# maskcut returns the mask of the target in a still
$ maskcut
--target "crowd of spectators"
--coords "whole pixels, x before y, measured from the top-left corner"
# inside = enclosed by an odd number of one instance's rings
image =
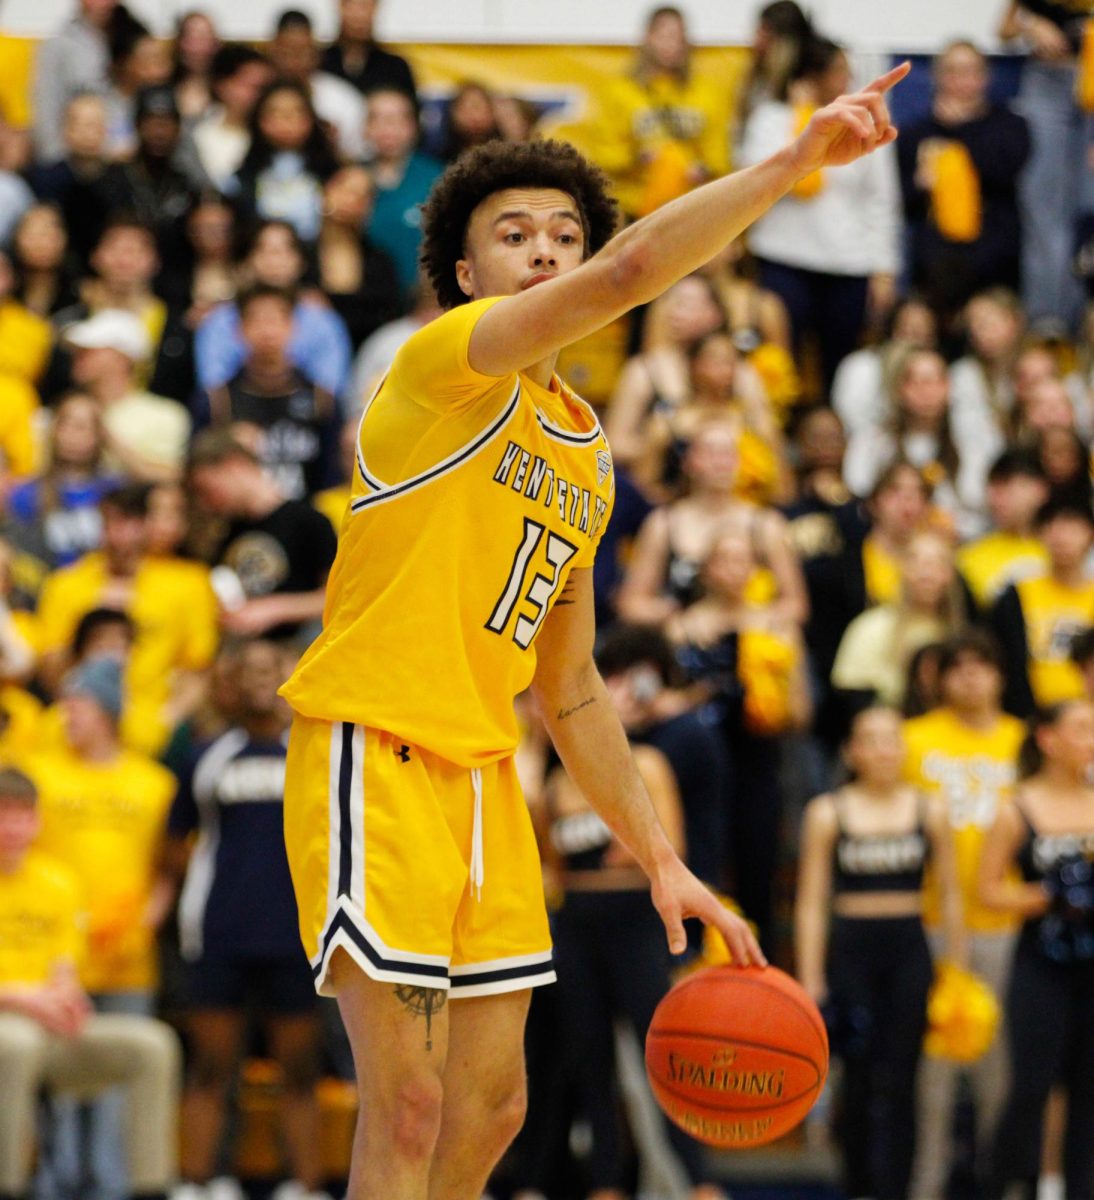
[[[934,58],[931,106],[888,150],[802,180],[724,254],[619,325],[568,351],[566,368],[598,407],[615,456],[618,496],[596,567],[599,662],[660,818],[697,873],[755,921],[763,947],[822,1003],[842,1075],[833,1124],[849,1196],[939,1200],[965,1169],[988,1200],[1056,1171],[1075,1200],[1094,1186],[1094,791],[1093,308],[1084,307],[1093,74],[1088,6],[1046,0],[1013,0],[1000,29],[1028,54],[1014,105],[991,99],[992,62],[971,41],[953,41]],[[117,0],[80,0],[71,21],[37,48],[29,129],[0,124],[0,1155],[0,1199],[86,1197],[238,1198],[233,1091],[240,1059],[257,1051],[276,1063],[284,1154],[278,1200],[305,1200],[337,1185],[322,1158],[317,1078],[345,1069],[345,1049],[300,948],[280,825],[288,712],[275,693],[317,628],[352,476],[359,411],[402,343],[440,311],[417,266],[420,207],[448,161],[482,141],[537,137],[538,107],[466,80],[426,144],[412,65],[374,40],[375,0],[340,0],[338,37],[323,47],[304,12],[283,11],[263,46],[223,42],[207,14],[187,12],[168,41],[155,36]],[[529,1026],[530,1120],[496,1181],[498,1196],[618,1199],[634,1188],[634,1143],[620,1132],[613,1021],[643,1032],[673,970],[639,870],[562,772],[525,700],[519,768],[541,840],[562,985],[536,993]],[[655,9],[630,67],[602,96],[589,145],[630,221],[715,176],[766,157],[852,82],[853,60],[788,0],[764,7],[739,96],[698,69],[680,10]],[[1001,998],[1006,1029],[963,1087],[959,1067],[921,1057],[933,956],[973,967]],[[710,1159],[672,1132],[694,1200],[721,1196]],[[975,1138],[954,1142],[956,1109],[973,1113]],[[1046,1111],[1067,1131],[1041,1155]],[[693,931],[693,959],[716,953]]]

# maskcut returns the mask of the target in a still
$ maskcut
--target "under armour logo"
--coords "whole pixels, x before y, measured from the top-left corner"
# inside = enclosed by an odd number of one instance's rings
[[[410,761],[410,747],[404,744],[392,752],[401,762],[406,763]]]

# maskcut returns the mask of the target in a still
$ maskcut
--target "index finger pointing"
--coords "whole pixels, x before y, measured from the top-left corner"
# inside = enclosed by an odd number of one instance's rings
[[[907,60],[893,68],[864,87],[861,91],[884,94],[907,76],[911,69],[911,63]]]

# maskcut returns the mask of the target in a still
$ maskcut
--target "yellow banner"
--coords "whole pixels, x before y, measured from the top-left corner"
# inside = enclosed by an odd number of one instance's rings
[[[533,102],[544,112],[539,131],[569,139],[584,150],[590,149],[590,127],[597,117],[599,98],[606,84],[629,71],[636,51],[626,46],[495,45],[475,44],[464,45],[418,44],[397,47],[412,64],[422,94],[425,121],[437,122],[443,103],[462,82],[475,81],[495,92]],[[698,47],[693,53],[694,72],[725,90],[727,109],[732,105],[748,69],[749,51],[739,47]]]
[[[588,138],[583,132],[596,117],[598,94],[606,82],[625,73],[633,62],[634,50],[626,46],[491,45],[416,44],[393,47],[408,58],[416,74],[428,118],[436,121],[444,103],[459,83],[472,79],[499,93],[533,102],[544,112],[542,131],[568,137],[587,149]],[[31,123],[30,84],[36,39],[0,33],[0,116],[20,129]],[[728,103],[735,96],[747,69],[748,51],[737,47],[704,47],[694,50],[694,71],[724,87]]]

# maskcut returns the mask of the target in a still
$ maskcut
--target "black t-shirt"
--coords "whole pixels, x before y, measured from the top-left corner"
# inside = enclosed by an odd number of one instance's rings
[[[194,424],[199,427],[209,423],[226,426],[239,422],[255,425],[263,432],[257,456],[287,498],[301,499],[337,482],[337,441],[339,431],[336,406],[332,397],[295,370],[290,371],[276,391],[265,390],[256,384],[245,368],[221,388],[217,388],[197,401]]]
[[[322,70],[346,80],[365,94],[378,90],[396,90],[416,98],[415,82],[410,67],[405,59],[375,45],[371,46],[362,67],[358,69],[351,69],[346,65],[341,47],[336,42],[324,51],[320,64]]]
[[[292,594],[313,591],[323,586],[335,557],[337,539],[328,519],[305,502],[290,499],[262,519],[237,519],[230,526],[216,553],[216,564],[229,566],[239,578],[247,598],[276,594]],[[299,624],[276,626],[269,634],[274,637],[291,637],[299,631]]]

